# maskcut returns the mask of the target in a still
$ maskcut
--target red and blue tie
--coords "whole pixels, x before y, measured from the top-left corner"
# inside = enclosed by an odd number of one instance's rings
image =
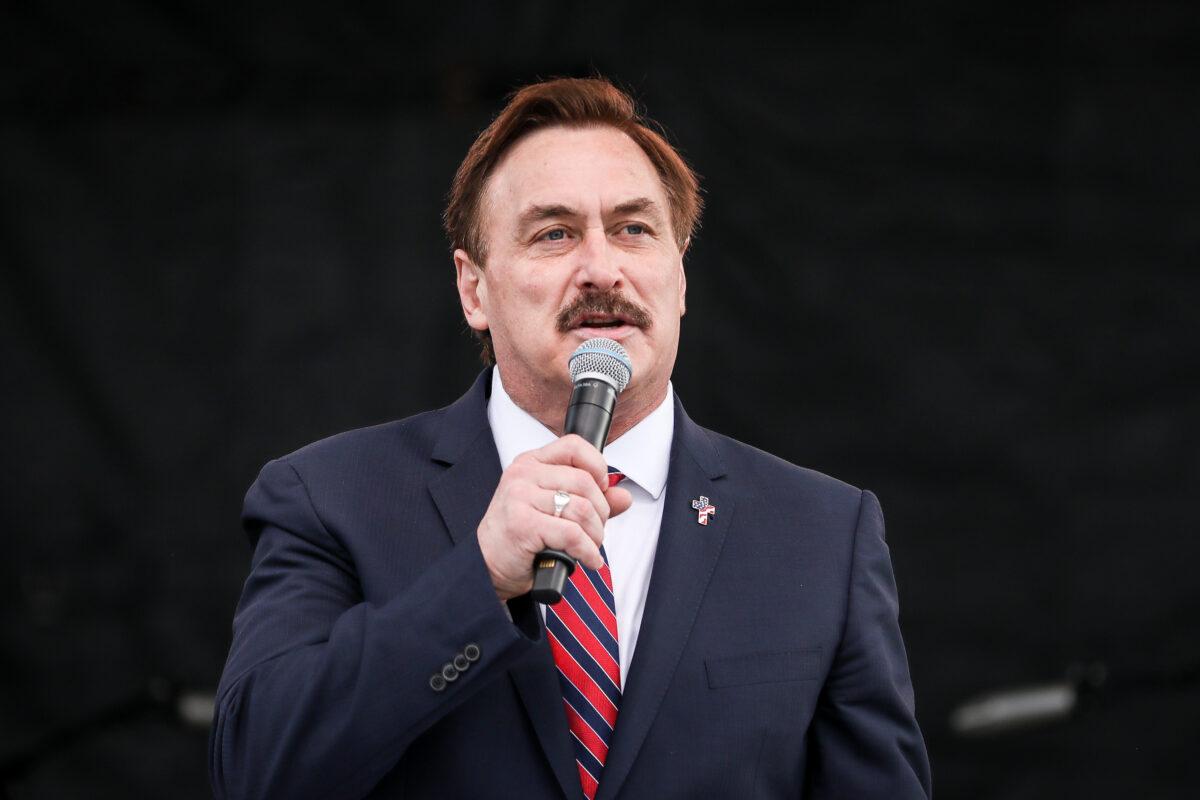
[[[584,797],[591,800],[595,797],[613,733],[621,698],[618,637],[612,579],[605,551],[600,547],[605,564],[600,570],[590,570],[580,564],[572,574],[564,590],[562,602],[546,607],[546,624],[555,663],[557,667]],[[625,475],[609,467],[609,487],[616,485]]]

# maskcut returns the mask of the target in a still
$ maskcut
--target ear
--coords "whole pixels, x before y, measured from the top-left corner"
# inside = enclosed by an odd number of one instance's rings
[[[684,243],[680,256],[678,267],[679,275],[679,284],[678,288],[679,292],[679,308],[681,317],[686,314],[686,273],[683,264],[683,256],[690,244],[690,236]]]
[[[467,324],[476,331],[483,331],[488,329],[487,317],[483,307],[486,301],[487,289],[485,276],[481,267],[475,264],[468,253],[461,249],[456,249],[453,254],[456,270],[456,282],[461,304]]]

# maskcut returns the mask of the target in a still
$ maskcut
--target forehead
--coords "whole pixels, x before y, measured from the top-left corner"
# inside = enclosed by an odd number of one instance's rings
[[[619,130],[604,125],[575,128],[553,127],[539,130],[522,138],[507,152],[489,177],[484,194],[485,226],[513,220],[529,205],[565,205],[585,212],[606,210],[634,198],[647,197],[655,201],[665,214],[667,207],[663,185],[651,161],[634,140]]]

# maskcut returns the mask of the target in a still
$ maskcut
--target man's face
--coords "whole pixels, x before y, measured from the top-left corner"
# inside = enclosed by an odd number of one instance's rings
[[[462,250],[455,252],[460,294],[469,325],[478,330],[490,329],[496,356],[507,386],[534,392],[569,385],[567,358],[586,339],[601,336],[619,341],[630,354],[634,376],[627,393],[662,395],[676,356],[686,287],[680,249],[676,245],[664,188],[650,160],[631,138],[609,126],[579,128],[552,127],[525,136],[507,152],[490,177],[484,191],[481,213],[488,257],[482,270]]]

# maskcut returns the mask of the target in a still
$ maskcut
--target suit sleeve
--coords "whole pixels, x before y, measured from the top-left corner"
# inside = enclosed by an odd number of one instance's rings
[[[495,594],[476,540],[464,541],[436,559],[408,589],[380,606],[365,603],[350,557],[321,522],[299,473],[285,460],[269,462],[247,494],[243,519],[255,547],[251,571],[235,614],[233,642],[218,691],[209,748],[210,777],[217,798],[351,798],[364,796],[393,766],[415,738],[497,676],[541,636],[534,609],[518,609],[511,620]],[[430,677],[470,643],[479,647],[479,659],[440,692],[430,686]]]
[[[855,531],[845,627],[810,730],[808,798],[884,798],[900,800],[931,797],[930,771],[925,745],[915,718],[914,696],[898,620],[898,600],[880,506],[873,493],[863,491]]]

